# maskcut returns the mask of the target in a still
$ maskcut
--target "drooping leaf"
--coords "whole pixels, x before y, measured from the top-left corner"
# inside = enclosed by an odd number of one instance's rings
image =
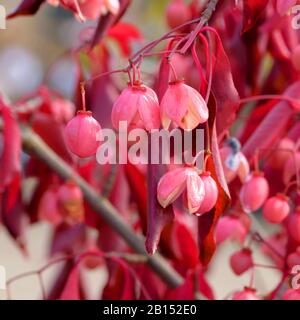
[[[216,51],[214,55],[214,60],[212,80],[212,91],[215,98],[216,103],[217,107],[216,122],[217,132],[219,136],[221,134],[230,127],[235,120],[239,105],[239,95],[235,86],[232,75],[230,63],[227,55],[223,47],[222,42],[218,34],[216,32]]]
[[[139,171],[137,167],[130,163],[129,163],[125,165],[125,171],[127,178],[133,197],[133,198],[136,202],[143,232],[146,234],[147,228],[147,190],[146,181],[144,175]]]
[[[216,182],[218,187],[218,198],[215,207],[209,212],[203,215],[198,218],[198,240],[200,255],[200,260],[203,266],[207,266],[209,263],[216,249],[216,241],[214,237],[215,228],[218,220],[230,204],[230,195],[224,174],[219,148],[216,127],[216,115],[217,111],[216,106],[212,101],[209,104],[210,119],[209,117],[209,127],[210,141],[212,156],[208,158],[206,169],[209,171]]]

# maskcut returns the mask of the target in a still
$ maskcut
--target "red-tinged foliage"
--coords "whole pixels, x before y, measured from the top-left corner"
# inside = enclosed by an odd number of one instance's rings
[[[224,49],[220,38],[218,34],[215,34],[216,40],[216,51],[212,59],[213,59],[212,90],[216,103],[217,109],[216,116],[216,120],[217,132],[219,136],[221,134],[230,127],[235,120],[239,105],[239,95],[236,89],[232,76],[230,64],[229,60]]]
[[[209,171],[216,182],[218,187],[218,198],[215,207],[208,213],[203,215],[198,218],[198,239],[200,255],[200,260],[204,267],[208,265],[216,249],[216,243],[214,235],[217,222],[220,217],[230,205],[230,196],[226,180],[225,179],[223,168],[220,156],[216,127],[216,116],[218,112],[215,105],[212,102],[209,106],[210,116],[209,123],[210,141],[212,156],[207,159],[206,170]]]
[[[252,282],[243,290],[229,287],[227,297],[235,299],[293,299],[295,292],[283,291],[288,269],[298,262],[300,232],[299,109],[300,91],[299,72],[300,33],[294,26],[293,15],[286,14],[296,1],[267,0],[219,1],[209,20],[205,21],[216,1],[170,1],[162,14],[175,29],[145,44],[139,26],[120,20],[135,1],[103,2],[103,10],[93,7],[101,2],[87,0],[78,2],[46,1],[70,11],[83,23],[86,19],[98,20],[95,27],[85,25],[79,36],[78,48],[71,48],[63,56],[74,63],[75,104],[43,85],[32,94],[8,105],[0,98],[0,221],[24,254],[27,248],[24,233],[28,223],[47,222],[52,233],[49,246],[51,261],[37,272],[39,276],[58,259],[63,264],[47,290],[49,299],[87,299],[85,278],[80,274],[93,269],[100,273],[106,266],[108,275],[101,299],[128,300],[143,299],[216,299],[205,273],[213,277],[220,266],[211,269],[210,263],[216,250],[222,251],[223,243],[233,241],[240,247],[230,260],[235,276],[251,270],[255,279],[257,267],[276,268],[283,278],[271,293],[256,292]],[[118,125],[123,118],[128,119],[127,128],[147,128],[148,138],[151,128],[168,127],[169,133],[175,127],[191,130],[194,139],[199,128],[204,132],[203,147],[197,155],[194,140],[189,150],[181,150],[180,156],[191,150],[196,159],[177,164],[175,158],[176,138],[170,141],[171,162],[155,164],[133,163],[121,164],[102,163],[99,159],[99,144],[89,124],[76,123],[76,111],[87,116],[90,111],[101,126],[100,132],[107,128],[116,129],[116,152],[123,142]],[[38,144],[30,145],[30,135],[21,135],[25,125],[29,127],[67,164],[56,167],[52,157],[40,156]],[[45,1],[24,0],[8,18],[35,13]],[[254,264],[251,253],[255,256],[257,248],[271,261],[270,266]],[[99,194],[99,198],[89,196],[90,189],[70,175],[72,169]],[[145,241],[145,253],[141,243],[137,243],[138,254],[131,250],[133,232]],[[58,58],[51,67],[45,78],[45,84],[55,75]],[[143,68],[148,57],[152,61],[150,73]],[[66,124],[75,121],[76,125],[70,127],[64,136]],[[259,230],[267,230],[271,237],[264,238]],[[23,142],[28,157],[22,154],[22,137],[26,137]],[[203,155],[205,164],[199,167],[197,161]],[[152,143],[150,139],[144,142],[149,152]],[[132,49],[137,42],[140,47],[135,54]],[[128,136],[128,151],[134,144]],[[277,232],[267,226],[275,222]],[[264,223],[256,229],[263,217]],[[109,217],[111,205],[114,209]]]
[[[134,40],[141,40],[142,36],[138,28],[133,25],[132,24],[119,22],[119,23],[112,27],[108,32],[108,36],[116,40],[118,44],[120,47],[122,53],[125,57],[130,55],[131,51],[130,42]]]
[[[138,170],[138,168],[130,163],[129,163],[125,165],[125,170],[127,179],[134,199],[137,205],[138,211],[140,218],[141,226],[144,233],[145,234],[146,234],[147,226],[147,189],[145,176]]]
[[[269,113],[276,103],[277,102],[272,100],[260,105],[259,105],[255,108],[253,110],[250,114],[247,121],[246,125],[243,129],[242,133],[239,138],[240,138],[241,143],[245,143],[250,137],[266,115]]]
[[[21,167],[20,159],[21,153],[21,135],[19,127],[15,117],[11,108],[7,106],[4,102],[2,97],[0,97],[0,110],[3,122],[3,148],[0,160],[0,192],[3,192],[4,189],[10,185],[10,183],[20,175]]]
[[[133,277],[132,273],[126,264],[120,259],[115,259],[112,266],[109,261],[109,267],[110,265],[109,272],[110,274],[108,282],[103,290],[102,299],[107,300],[137,300],[136,293],[135,280]],[[116,266],[115,263],[119,263]]]
[[[178,265],[178,269],[185,271],[191,269],[195,269],[199,262],[199,255],[198,251],[197,242],[190,229],[183,223],[176,221],[173,225],[169,246],[173,249],[174,255],[176,255],[176,264]]]
[[[203,295],[206,298],[212,300],[214,299],[214,295],[212,290],[210,286],[206,280],[202,271],[198,269],[199,270],[189,271],[187,274],[184,284],[175,289],[168,290],[164,298],[164,299],[169,300],[194,300],[197,296],[199,294]]]
[[[269,0],[244,0],[243,3],[243,27],[242,32],[245,32],[252,28],[262,14],[264,10],[267,5]]]
[[[251,158],[255,155],[255,150],[263,149],[267,149],[271,147],[273,143],[282,137],[293,116],[295,115],[297,110],[289,103],[285,101],[281,101],[276,104],[263,120],[260,124],[255,131],[247,141],[243,147],[242,150],[246,157]],[[296,82],[287,89],[284,94],[289,97],[299,99],[299,94],[300,82]]]
[[[81,264],[77,263],[70,272],[69,274],[63,290],[60,295],[59,300],[80,300],[82,299],[80,271]]]

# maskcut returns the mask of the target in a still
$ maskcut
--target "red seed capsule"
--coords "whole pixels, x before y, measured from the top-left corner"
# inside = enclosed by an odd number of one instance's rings
[[[240,193],[240,199],[243,209],[247,212],[252,212],[257,210],[263,205],[267,198],[269,193],[269,186],[267,180],[263,176],[262,172],[255,172],[248,178],[242,187]]]
[[[288,201],[288,197],[282,194],[277,194],[277,195],[268,199],[264,205],[263,210],[263,216],[267,221],[271,223],[278,224],[282,222],[288,215],[290,211],[290,209]]]
[[[256,290],[251,288],[247,288],[247,286],[243,291],[235,292],[232,299],[235,300],[261,300],[256,294]]]
[[[92,113],[89,111],[79,111],[73,119],[69,121],[65,129],[65,140],[67,145],[71,152],[80,157],[89,157],[95,154],[100,143],[97,139],[97,135],[101,128],[97,120],[92,117]]]
[[[240,275],[247,271],[248,270],[253,267],[252,252],[249,248],[243,248],[243,249],[233,254],[230,259],[230,265],[233,271],[236,275]]]
[[[288,229],[289,233],[293,239],[300,243],[300,207],[297,207],[296,212],[291,215],[288,224]]]

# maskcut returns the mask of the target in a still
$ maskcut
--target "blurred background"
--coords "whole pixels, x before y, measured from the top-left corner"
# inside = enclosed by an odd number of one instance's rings
[[[71,98],[74,78],[74,67],[70,61],[63,58],[64,51],[78,44],[78,35],[83,26],[75,20],[72,13],[59,8],[55,8],[49,5],[44,5],[36,16],[20,17],[7,21],[6,30],[0,30],[0,90],[12,101],[31,93],[43,82],[61,93],[66,97]],[[29,227],[27,231],[28,253],[22,253],[0,224],[0,264],[5,267],[7,274],[7,279],[24,272],[35,270],[45,265],[47,261],[49,240],[51,236],[51,228],[45,223],[40,222]],[[167,28],[164,17],[164,13],[168,0],[149,1],[145,0],[134,0],[128,14],[124,17],[124,21],[129,21],[140,28],[145,39],[151,40],[162,34]],[[214,258],[212,267],[208,277],[215,291],[217,298],[221,299],[228,295],[233,288],[240,289],[249,282],[249,273],[239,278],[233,275],[228,263],[229,255],[238,248],[227,242],[220,249]],[[37,299],[41,297],[41,291],[37,280],[35,276],[17,281],[12,288],[12,299]],[[256,272],[255,282],[260,293],[265,293],[272,289],[279,279],[279,275],[274,271],[266,269]],[[105,281],[106,271],[97,269],[86,273],[86,277],[90,279],[89,284],[90,298],[97,298]],[[0,4],[6,8],[8,14],[21,0],[0,0]],[[52,278],[60,265],[50,268],[45,275],[46,286],[51,283]],[[5,290],[0,290],[0,299],[6,299]],[[266,263],[261,256],[257,256],[257,262]],[[48,72],[49,68],[55,68],[55,72]],[[58,58],[60,59],[53,65]]]

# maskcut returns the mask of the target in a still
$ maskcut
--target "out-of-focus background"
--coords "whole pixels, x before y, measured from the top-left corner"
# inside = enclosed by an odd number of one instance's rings
[[[0,30],[0,89],[12,101],[35,90],[44,80],[53,88],[59,91],[68,98],[71,94],[73,69],[70,61],[63,59],[63,53],[69,48],[75,46],[78,42],[78,35],[83,25],[75,20],[73,14],[62,9],[52,7],[44,4],[36,16],[20,17],[7,21],[7,30]],[[51,235],[51,228],[45,223],[38,223],[28,228],[27,233],[28,250],[26,254],[20,252],[15,243],[10,238],[5,229],[0,227],[0,265],[5,267],[7,274],[7,279],[22,273],[40,268],[47,263],[48,246]],[[168,0],[149,1],[145,0],[134,0],[129,12],[124,19],[136,25],[141,29],[145,39],[154,39],[167,29],[164,18],[164,10]],[[237,278],[231,271],[228,262],[230,254],[238,248],[227,242],[220,249],[214,258],[213,265],[208,277],[218,298],[224,298],[232,288],[238,289],[249,283],[250,274]],[[12,288],[12,299],[37,299],[41,297],[41,291],[37,279],[33,276],[16,282]],[[276,271],[266,270],[255,272],[255,282],[259,292],[266,293],[278,282],[279,276]],[[85,274],[91,281],[89,286],[90,298],[98,298],[106,276],[105,270],[96,269]],[[4,6],[8,14],[21,0],[1,0],[0,4]],[[46,286],[51,283],[51,280],[59,266],[50,268],[45,275]],[[0,289],[0,299],[6,299],[6,291]],[[267,263],[259,254],[255,260],[260,263]],[[51,66],[56,69],[46,77],[47,71]],[[51,65],[60,56],[59,63]]]

